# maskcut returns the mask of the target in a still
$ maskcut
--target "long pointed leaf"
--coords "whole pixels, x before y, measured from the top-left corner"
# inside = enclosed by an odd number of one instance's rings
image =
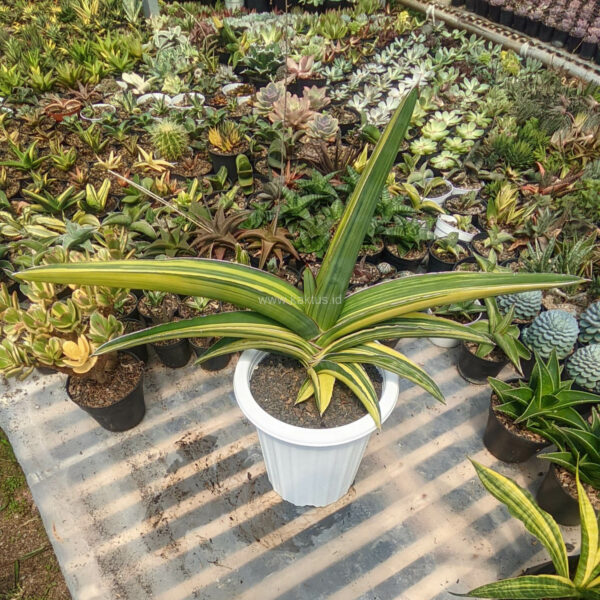
[[[508,579],[479,587],[469,592],[467,596],[479,598],[500,598],[508,600],[539,600],[543,598],[574,598],[577,591],[574,585],[568,578],[555,575],[533,575]]]
[[[418,275],[399,279],[375,285],[351,295],[345,301],[338,322],[317,341],[320,345],[326,345],[339,338],[359,330],[382,323],[406,314],[434,307],[502,294],[557,287],[585,281],[579,278],[567,275],[524,273],[480,273],[452,272]]]
[[[395,338],[443,337],[483,343],[490,340],[487,335],[470,327],[442,317],[420,313],[412,313],[401,317],[384,322],[374,327],[355,332],[337,340],[325,348],[324,352],[331,352],[353,347],[360,344],[373,341]]]
[[[528,531],[533,534],[549,553],[557,574],[565,578],[569,577],[569,571],[566,547],[559,528],[553,517],[539,507],[530,493],[508,478],[476,462],[471,460],[483,485],[493,496],[506,505],[511,515],[522,521]],[[499,596],[507,598],[514,598],[517,596]],[[537,598],[545,596],[538,593]],[[561,596],[547,596],[556,598]]]
[[[398,351],[381,344],[369,343],[326,355],[326,359],[343,363],[347,362],[371,364],[399,375],[420,386],[440,401],[444,402],[443,394],[435,382],[424,370]]]
[[[311,304],[307,313],[324,329],[329,328],[336,322],[341,311],[343,301],[356,260],[376,207],[384,184],[394,163],[399,147],[405,136],[418,96],[418,89],[413,89],[405,98],[392,117],[376,146],[371,157],[346,205],[343,215],[327,251],[317,278],[316,295],[320,302]]]
[[[242,339],[236,340],[222,339],[214,344],[203,354],[198,359],[195,364],[200,364],[212,358],[236,352],[241,352],[247,350],[261,350],[293,357],[302,363],[305,367],[309,364],[305,353],[301,351],[294,345],[274,340],[252,340]]]
[[[598,551],[599,535],[597,518],[591,503],[580,481],[578,472],[576,478],[579,507],[580,511],[581,531],[581,540],[580,557],[574,580],[575,586],[584,586],[592,580],[594,574],[594,570],[598,567]]]
[[[183,295],[202,296],[231,303],[237,306],[254,310],[283,324],[303,337],[308,339],[320,333],[317,326],[302,310],[302,295],[297,289],[278,277],[245,265],[208,259],[175,259],[171,260],[155,260],[115,261],[49,265],[29,269],[14,275],[19,281],[35,281],[157,290],[166,291]]]
[[[314,353],[314,349],[309,342],[264,316],[250,311],[241,311],[202,316],[184,320],[162,324],[128,334],[112,340],[104,344],[98,349],[97,354],[120,350],[136,346],[142,343],[153,343],[172,339],[196,337],[218,337],[241,338],[252,340],[272,340],[289,344],[295,346],[307,357]]]

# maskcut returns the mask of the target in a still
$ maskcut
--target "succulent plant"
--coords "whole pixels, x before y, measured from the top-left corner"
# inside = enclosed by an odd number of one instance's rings
[[[600,392],[600,344],[592,344],[577,349],[568,361],[568,375],[579,387],[595,392]]]
[[[537,290],[514,294],[502,295],[497,297],[498,306],[501,312],[505,314],[509,311],[511,306],[515,306],[514,313],[514,318],[523,321],[529,321],[533,319],[539,314],[542,304],[542,292]]]
[[[154,126],[151,131],[151,138],[153,146],[158,150],[162,157],[168,160],[176,160],[184,154],[188,146],[189,138],[187,131],[183,126],[170,120],[165,119]]]
[[[261,115],[266,115],[273,109],[273,105],[282,97],[284,90],[283,86],[278,83],[269,83],[268,85],[261,88],[256,94],[256,99],[254,103],[254,113]]]
[[[339,129],[338,124],[338,120],[326,114],[316,114],[314,118],[310,123],[308,127],[307,133],[311,138],[320,139],[324,141],[333,141]]]
[[[539,314],[534,320],[530,327],[523,330],[522,337],[524,343],[531,350],[539,353],[542,357],[547,359],[555,348],[559,359],[564,358],[570,354],[577,340],[579,329],[576,319],[568,312],[561,310],[550,310]]]
[[[588,307],[580,316],[579,325],[580,328],[579,341],[584,344],[600,344],[600,302],[595,302]]]

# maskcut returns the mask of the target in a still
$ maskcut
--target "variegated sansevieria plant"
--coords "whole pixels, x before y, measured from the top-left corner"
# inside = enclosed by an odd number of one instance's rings
[[[208,259],[135,260],[53,265],[29,269],[15,276],[21,280],[162,290],[184,295],[201,296],[228,302],[247,310],[205,316],[161,325],[123,336],[100,347],[97,354],[132,347],[142,343],[186,337],[222,337],[199,361],[251,348],[295,357],[306,368],[307,378],[299,393],[299,403],[313,396],[321,413],[329,406],[335,381],[343,382],[355,393],[380,427],[380,414],[377,396],[363,365],[370,364],[400,375],[419,385],[439,399],[443,399],[441,391],[429,375],[401,353],[377,343],[380,338],[449,337],[481,343],[490,341],[487,335],[446,319],[422,313],[428,308],[490,296],[572,284],[581,280],[573,276],[530,274],[462,272],[417,276],[389,281],[347,296],[348,284],[379,198],[409,124],[418,95],[414,89],[406,97],[386,128],[348,201],[316,280],[309,269],[304,270],[303,292],[269,273],[244,265]]]
[[[556,574],[525,575],[488,584],[472,590],[467,594],[454,594],[468,597],[516,600],[554,598],[574,598],[592,600],[600,599],[600,539],[597,519],[591,503],[577,474],[576,479],[581,525],[581,539],[580,556],[575,571],[570,573],[569,562],[565,543],[560,530],[554,518],[539,507],[529,492],[510,479],[472,460],[479,477],[484,486],[493,496],[506,505],[511,515],[522,521],[528,531],[533,534],[548,552],[553,563]]]

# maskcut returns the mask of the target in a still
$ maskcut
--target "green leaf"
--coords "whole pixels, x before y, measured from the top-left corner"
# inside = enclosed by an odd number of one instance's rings
[[[348,334],[389,320],[406,314],[438,306],[482,298],[500,294],[514,293],[536,289],[545,289],[583,282],[582,279],[567,275],[556,275],[528,273],[484,273],[453,272],[410,276],[379,284],[353,294],[346,299],[338,321],[317,341],[324,346]]]
[[[161,324],[150,328],[128,334],[112,340],[98,348],[96,354],[100,354],[117,351],[136,346],[142,343],[154,343],[174,339],[196,337],[209,337],[242,338],[248,340],[263,340],[276,342],[294,348],[294,356],[301,356],[304,362],[308,362],[315,350],[313,346],[301,337],[264,316],[250,311],[239,311],[222,313],[197,317],[190,319]]]
[[[174,259],[163,260],[114,261],[50,265],[28,269],[15,275],[19,281],[42,281],[60,283],[119,287],[165,291],[185,295],[209,297],[231,303],[242,308],[248,308],[271,318],[307,339],[319,334],[317,326],[302,310],[302,295],[297,289],[278,277],[251,267],[234,263],[205,259]]]
[[[534,576],[523,576],[504,580],[476,588],[468,593],[468,597],[501,599],[510,600],[539,600],[543,598],[579,598],[577,589],[568,578],[555,575],[536,575]]]
[[[402,354],[395,350],[384,345],[375,343],[369,343],[326,355],[326,359],[334,362],[371,364],[399,375],[420,386],[440,401],[444,402],[443,394],[433,379],[421,368]]]
[[[586,584],[590,583],[594,576],[594,572],[599,566],[599,554],[598,550],[599,540],[599,535],[597,518],[592,505],[580,481],[579,474],[577,471],[576,479],[581,526],[581,540],[580,557],[574,580],[575,585],[579,587],[586,587]]]
[[[406,97],[394,114],[379,140],[367,165],[347,204],[335,234],[331,241],[318,275],[316,295],[322,302],[310,304],[308,314],[324,329],[331,327],[337,320],[342,309],[343,301],[358,254],[369,226],[383,187],[396,158],[398,150],[407,130],[419,92],[414,88]]]
[[[559,528],[554,519],[537,505],[530,493],[508,478],[476,462],[471,460],[483,485],[493,496],[506,505],[511,515],[522,521],[528,531],[533,534],[548,551],[557,573],[564,578],[569,577],[569,571],[566,548]],[[520,596],[497,596],[501,598],[516,598]],[[524,598],[545,596],[538,592],[538,596],[523,596]],[[555,598],[561,596],[547,596]]]

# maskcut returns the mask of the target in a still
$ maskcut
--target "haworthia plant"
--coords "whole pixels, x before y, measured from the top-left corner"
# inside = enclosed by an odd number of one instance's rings
[[[443,399],[440,389],[427,373],[401,353],[374,342],[387,337],[449,337],[485,343],[488,335],[439,317],[423,315],[420,311],[437,306],[495,295],[568,285],[580,282],[578,277],[562,275],[496,273],[443,273],[397,279],[346,296],[349,280],[384,185],[408,126],[418,95],[414,89],[405,98],[381,136],[347,204],[316,281],[309,270],[305,270],[303,292],[273,275],[248,266],[207,259],[137,260],[51,265],[29,269],[15,276],[22,281],[46,281],[85,285],[104,285],[169,291],[174,293],[218,299],[248,310],[215,315],[167,324],[123,336],[101,347],[98,353],[128,348],[148,341],[186,337],[225,337],[203,355],[200,362],[219,355],[251,348],[293,356],[306,368],[307,378],[296,401],[302,401],[313,396],[321,413],[328,407],[332,392],[331,378],[349,385],[380,427],[380,413],[376,393],[363,365],[371,364],[395,373],[419,385],[439,399]]]

